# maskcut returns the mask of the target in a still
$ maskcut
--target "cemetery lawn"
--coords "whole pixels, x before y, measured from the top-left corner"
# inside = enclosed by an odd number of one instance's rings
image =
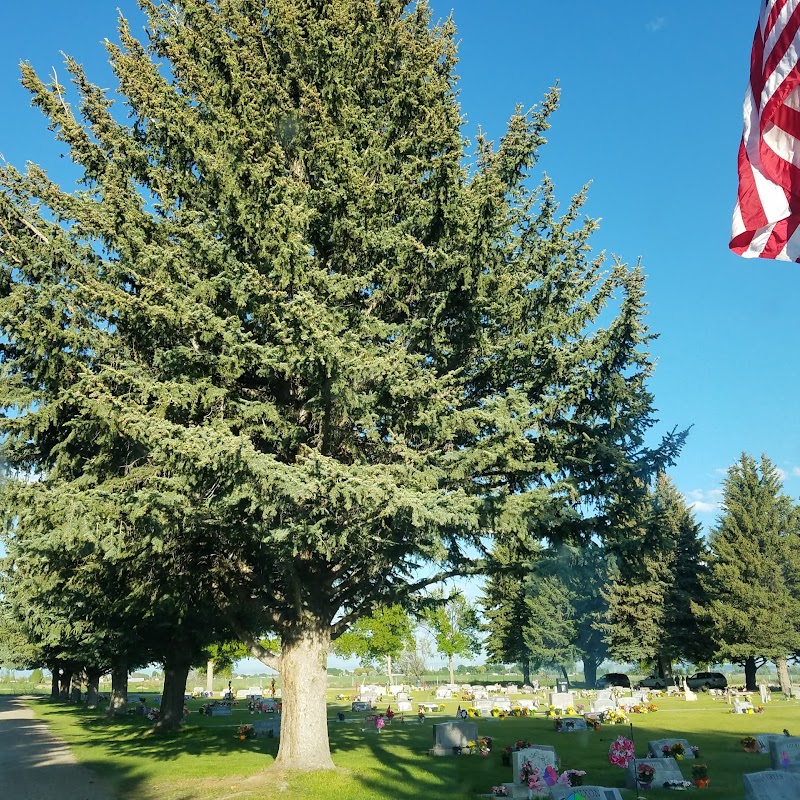
[[[608,745],[619,735],[630,736],[630,725],[603,725],[600,732],[556,733],[552,721],[540,714],[525,718],[477,718],[479,735],[494,738],[491,755],[428,757],[433,722],[452,720],[458,701],[446,701],[444,714],[429,714],[425,722],[394,723],[379,734],[365,728],[361,715],[351,713],[347,703],[329,702],[330,740],[336,772],[299,775],[265,772],[277,751],[278,739],[237,739],[237,725],[257,720],[244,708],[235,708],[231,717],[209,717],[196,713],[202,701],[188,703],[192,711],[182,732],[174,735],[152,735],[150,723],[137,715],[109,721],[100,713],[40,698],[27,701],[36,714],[70,744],[77,760],[97,772],[118,800],[268,800],[371,800],[376,797],[397,800],[474,800],[497,784],[511,780],[511,768],[502,766],[500,750],[519,739],[555,746],[563,768],[586,769],[586,784],[623,787],[625,773],[607,762]],[[697,703],[676,699],[658,699],[659,712],[631,716],[637,756],[645,756],[649,739],[684,738],[701,749],[697,763],[690,755],[680,764],[684,777],[690,780],[692,763],[707,764],[711,782],[702,800],[733,800],[744,797],[742,774],[770,768],[768,755],[744,753],[739,741],[743,736],[788,731],[800,736],[800,701],[784,701],[778,693],[762,714],[734,715],[724,701],[700,694]],[[648,800],[676,797],[670,790],[654,789],[646,793]],[[340,710],[352,721],[339,723],[334,720]],[[635,800],[636,792],[623,790],[625,800]],[[413,699],[423,701],[429,699],[418,692]]]

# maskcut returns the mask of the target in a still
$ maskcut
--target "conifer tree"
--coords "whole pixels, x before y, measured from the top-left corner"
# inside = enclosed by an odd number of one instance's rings
[[[39,490],[15,494],[17,505],[31,505],[42,491],[83,505],[89,517],[105,506],[112,520],[87,543],[111,563],[124,557],[131,536],[142,549],[173,554],[214,551],[214,560],[191,579],[204,581],[256,655],[283,674],[283,718],[277,768],[331,768],[325,706],[325,657],[331,642],[359,617],[455,575],[480,572],[487,536],[618,536],[647,476],[675,456],[682,436],[670,435],[654,450],[643,444],[653,420],[642,270],[589,255],[594,221],[580,219],[583,191],[560,214],[551,182],[529,183],[558,95],[551,91],[538,109],[515,111],[498,146],[479,135],[472,164],[467,167],[455,75],[455,30],[451,19],[434,25],[427,4],[392,0],[139,0],[149,22],[148,44],[140,43],[121,19],[118,44],[106,45],[126,108],[122,115],[72,58],[66,61],[74,89],[42,81],[29,64],[22,65],[23,83],[84,175],[80,191],[66,192],[39,167],[0,167],[0,402],[5,456],[12,468],[41,475]],[[280,653],[258,644],[264,633],[279,637]]]
[[[723,486],[724,492],[721,515],[710,539],[712,555],[705,587],[711,599],[707,606],[696,606],[696,612],[707,617],[717,649],[717,656],[744,665],[747,690],[757,691],[756,671],[765,661],[778,659],[796,651],[800,645],[800,601],[792,589],[792,575],[796,573],[790,549],[796,535],[794,525],[796,517],[788,497],[783,492],[780,476],[774,464],[763,454],[759,463],[744,452],[739,461],[729,468]]]

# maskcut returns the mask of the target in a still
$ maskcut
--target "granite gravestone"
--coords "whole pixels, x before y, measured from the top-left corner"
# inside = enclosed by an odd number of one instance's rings
[[[554,747],[545,745],[535,745],[528,748],[524,748],[511,753],[513,777],[513,781],[516,785],[521,783],[520,774],[523,763],[527,761],[531,763],[532,768],[538,768],[542,775],[547,766],[551,766],[558,769],[558,759]]]
[[[589,730],[589,726],[584,718],[578,718],[568,717],[561,720],[561,726],[558,730],[564,732],[585,731]]]
[[[563,710],[570,706],[575,707],[575,700],[573,692],[551,692],[548,696],[548,701],[549,705],[558,709],[559,708]]]
[[[675,759],[671,758],[642,758],[631,761],[627,769],[626,778],[626,786],[629,788],[637,788],[637,778],[636,778],[638,767],[643,764],[649,764],[655,768],[655,773],[651,784],[656,787],[661,787],[665,781],[674,780],[684,780],[683,776]]]
[[[552,787],[550,796],[552,800],[571,800],[574,798],[582,797],[586,800],[623,800],[619,789],[594,786],[569,787],[561,785],[557,785]]]
[[[800,795],[800,774],[781,771],[763,771],[761,772],[745,774],[743,778],[745,793],[745,800],[796,800]]]
[[[648,742],[648,749],[656,758],[660,758],[664,757],[662,748],[665,746],[671,747],[675,744],[682,744],[684,748],[684,756],[691,757],[692,753],[690,743],[685,739],[661,739]]]
[[[784,736],[779,740],[772,740],[769,744],[769,750],[772,769],[796,773],[800,772],[800,737],[788,737]]]
[[[769,753],[769,746],[771,741],[782,741],[786,739],[785,734],[757,734],[755,737],[758,743],[759,751],[761,753]]]
[[[454,755],[457,749],[467,747],[468,741],[475,741],[478,737],[477,723],[468,721],[438,723],[433,725],[433,747],[431,751],[433,755]]]

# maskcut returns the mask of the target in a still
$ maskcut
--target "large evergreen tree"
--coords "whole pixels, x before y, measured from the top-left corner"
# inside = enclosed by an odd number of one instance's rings
[[[217,556],[199,574],[256,654],[283,674],[283,716],[278,768],[331,768],[325,709],[325,657],[331,641],[358,617],[453,575],[480,571],[487,536],[617,536],[648,475],[674,455],[681,436],[671,436],[655,451],[643,446],[652,418],[642,272],[588,255],[594,221],[579,222],[582,192],[560,217],[552,184],[527,185],[557,99],[551,92],[540,109],[515,112],[498,147],[479,136],[472,166],[467,167],[454,74],[456,57],[453,22],[434,25],[425,2],[410,8],[404,0],[140,0],[150,25],[148,45],[141,44],[121,20],[119,45],[107,44],[129,117],[123,118],[73,59],[67,62],[77,96],[23,64],[23,82],[84,175],[80,191],[65,192],[40,168],[0,168],[0,337],[4,454],[13,468],[42,475],[39,490],[15,494],[18,507],[36,503],[39,491],[70,499],[90,511],[109,503],[113,519],[87,544],[107,560],[123,559],[129,543],[175,555],[213,549]],[[281,652],[267,651],[257,639],[275,632]]]
[[[710,539],[712,554],[709,574],[705,582],[711,603],[696,606],[696,612],[705,616],[710,624],[718,656],[744,665],[747,690],[757,690],[756,670],[766,661],[778,659],[798,650],[800,643],[800,599],[793,590],[793,576],[797,574],[793,553],[796,540],[796,515],[789,499],[783,492],[779,472],[766,456],[762,455],[760,463],[744,452],[739,461],[730,467],[725,480],[721,515]]]

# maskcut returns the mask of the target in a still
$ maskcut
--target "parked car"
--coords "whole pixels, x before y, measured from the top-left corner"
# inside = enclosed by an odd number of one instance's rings
[[[641,680],[637,684],[639,688],[656,689],[661,690],[665,689],[667,685],[667,679],[653,675],[649,675]]]
[[[727,688],[727,680],[722,673],[714,672],[698,672],[686,679],[686,683],[691,690],[712,689],[723,689]]]
[[[595,685],[595,689],[604,689],[616,686],[616,687],[629,688],[631,686],[629,677],[627,675],[620,673],[608,673],[598,679]]]

